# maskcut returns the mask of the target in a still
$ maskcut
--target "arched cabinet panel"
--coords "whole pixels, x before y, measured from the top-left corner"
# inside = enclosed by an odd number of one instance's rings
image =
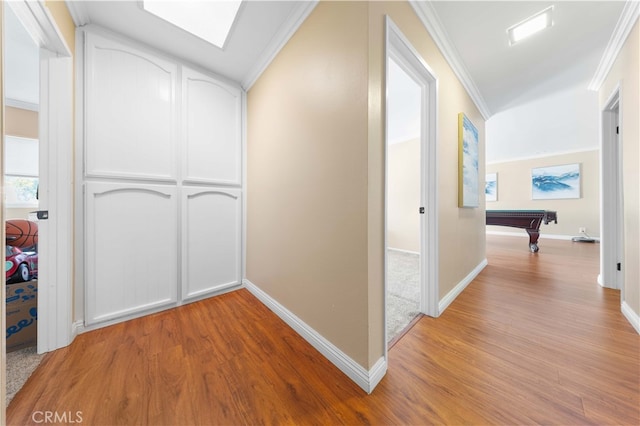
[[[211,183],[225,185],[241,185],[241,93],[239,89],[228,85],[193,70],[183,67],[182,71],[183,115],[184,181],[194,183]]]
[[[177,231],[177,190],[174,186],[103,183],[87,183],[86,188],[86,273],[87,278],[86,299],[86,323],[91,324],[116,318],[176,302],[178,276],[177,271],[178,250]]]
[[[177,81],[177,65],[120,43],[90,33],[86,35],[86,105],[85,172],[87,176],[140,178],[145,179],[176,179],[176,125],[175,94]]]
[[[79,252],[79,282],[83,282],[84,312],[76,313],[84,318],[85,326],[97,327],[204,298],[241,285],[242,273],[242,210],[243,188],[242,115],[243,93],[240,87],[188,67],[177,60],[94,26],[82,29],[84,67],[80,67],[83,82],[81,99],[86,112],[82,117],[82,153],[77,177],[85,191],[77,196],[82,209],[83,226],[77,229],[83,236],[83,251]]]
[[[182,277],[182,291],[183,299],[194,298],[214,291],[218,291],[241,284],[241,192],[237,190],[225,189],[184,187],[182,196],[183,216]]]

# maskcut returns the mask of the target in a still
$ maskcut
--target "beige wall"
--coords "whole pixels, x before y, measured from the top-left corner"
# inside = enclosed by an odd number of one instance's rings
[[[57,26],[64,38],[73,56],[75,53],[75,26],[72,18],[69,12],[65,1],[55,0],[45,0],[45,4],[51,13],[55,21]]]
[[[380,80],[384,74],[384,16],[389,15],[429,66],[438,80],[438,173],[439,267],[439,291],[441,299],[465,278],[485,257],[484,204],[474,209],[458,209],[458,113],[464,112],[479,131],[480,175],[484,177],[485,149],[485,123],[482,116],[447,62],[407,2],[370,2],[370,60],[374,63],[369,76],[371,83]],[[374,109],[377,113],[370,113],[370,128],[383,129],[383,108]],[[370,130],[371,142],[378,150],[384,146],[383,135]],[[384,89],[383,84],[369,89],[376,92],[375,99],[383,99]],[[377,193],[375,199],[376,211],[383,211],[383,197]],[[370,185],[382,189],[382,185],[372,179]],[[379,165],[371,165],[383,175]],[[378,244],[375,238],[370,238],[370,242]],[[370,105],[377,105],[370,100]]]
[[[5,115],[6,125],[5,134],[15,136],[34,139],[38,139],[38,112],[12,107],[5,107]]]
[[[415,252],[420,252],[420,217],[417,213],[420,206],[420,151],[419,138],[392,144],[388,147],[387,174],[388,187],[387,200],[387,246],[391,248]]]
[[[345,3],[320,3],[248,93],[247,206],[247,278],[362,365],[367,365],[367,106],[367,4],[363,2]]]
[[[640,110],[640,34],[639,25],[637,21],[599,92],[600,98],[600,110],[604,109],[607,101],[617,84],[621,84],[620,122],[621,128],[623,164],[624,234],[624,258],[623,262],[624,278],[624,299],[636,315],[640,315],[640,180],[639,176],[640,162],[640,128],[639,124]]]
[[[247,278],[303,320],[362,366],[369,369],[384,353],[384,295],[383,278],[384,244],[384,65],[385,15],[389,14],[439,78],[439,141],[440,297],[444,296],[485,258],[484,206],[478,209],[457,209],[457,114],[464,111],[479,129],[482,155],[479,162],[484,165],[484,120],[407,2],[321,2],[303,24],[248,93],[247,208]]]
[[[486,173],[496,172],[498,176],[498,201],[486,203],[487,209],[527,209],[556,210],[558,215],[558,224],[541,225],[541,235],[578,236],[578,227],[586,227],[589,235],[593,237],[600,237],[600,218],[599,179],[600,173],[599,150],[588,151],[516,161],[490,164],[486,165]],[[531,200],[531,169],[539,167],[571,164],[575,163],[581,164],[581,198],[577,199],[547,200]],[[510,228],[494,226],[487,226],[488,231],[521,233],[525,237],[525,232]]]

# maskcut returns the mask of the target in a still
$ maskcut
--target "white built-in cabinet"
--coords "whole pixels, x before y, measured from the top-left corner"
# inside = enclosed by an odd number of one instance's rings
[[[242,267],[242,89],[120,39],[113,39],[105,34],[86,31],[84,35],[84,120],[83,124],[84,264],[85,291],[84,318],[86,326],[125,319],[212,295],[240,284]]]

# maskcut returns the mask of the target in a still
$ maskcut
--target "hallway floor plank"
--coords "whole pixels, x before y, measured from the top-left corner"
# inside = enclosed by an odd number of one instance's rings
[[[388,373],[372,394],[368,396],[247,291],[243,290],[83,334],[70,347],[49,353],[7,409],[7,418],[10,425],[38,424],[40,412],[51,411],[71,417],[79,412],[83,423],[92,425],[337,424],[505,424],[640,424],[640,338],[620,312],[620,292],[597,286],[599,245],[542,239],[537,255],[529,252],[525,239],[487,235],[487,267],[438,319],[423,317],[390,349]]]

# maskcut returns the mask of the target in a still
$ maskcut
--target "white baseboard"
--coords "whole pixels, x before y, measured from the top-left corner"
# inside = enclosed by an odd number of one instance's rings
[[[475,278],[488,264],[487,259],[484,259],[461,281],[448,293],[440,300],[438,310],[439,314],[441,315],[455,299]]]
[[[404,253],[416,255],[420,255],[420,253],[419,252],[402,249],[390,247],[389,247],[386,249]]]
[[[84,331],[84,325],[83,321],[77,321],[73,323],[72,324],[72,341],[78,335],[83,333]]]
[[[383,356],[376,362],[372,368],[368,371],[343,352],[281,304],[248,280],[244,279],[244,284],[247,289],[264,304],[284,321],[324,356],[359,386],[368,393],[370,394],[386,373],[387,367],[387,363]]]
[[[635,312],[633,310],[624,300],[621,305],[621,311],[634,328],[639,335],[640,333],[640,316]]]
[[[495,231],[491,231],[487,230],[486,233],[488,235],[511,236],[516,237],[521,237],[528,238],[529,236],[527,232],[523,228],[522,232]],[[571,240],[574,236],[568,235],[554,234],[540,233],[539,239],[544,239]],[[596,242],[600,241],[599,237],[592,237]]]

